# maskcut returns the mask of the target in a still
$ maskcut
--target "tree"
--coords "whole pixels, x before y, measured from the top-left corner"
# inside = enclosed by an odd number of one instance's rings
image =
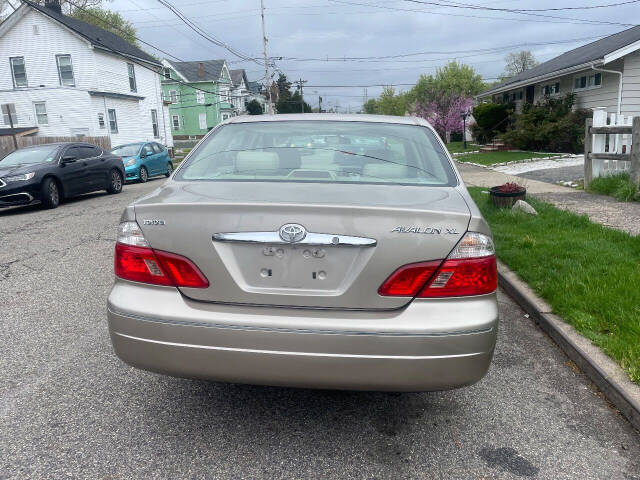
[[[433,95],[437,92],[448,92],[469,97],[476,95],[485,89],[485,85],[480,75],[476,73],[473,67],[458,62],[454,60],[443,67],[437,69],[435,75],[421,75],[416,84],[408,93],[408,103],[423,102],[433,102],[435,99]]]
[[[263,112],[262,105],[255,99],[252,100],[246,104],[246,108],[249,115],[259,115],[263,114]]]
[[[445,91],[439,90],[433,93],[434,100],[430,101],[420,101],[415,104],[412,113],[429,121],[443,139],[448,143],[451,133],[456,132],[461,132],[463,128],[463,120],[461,114],[464,112],[468,112],[472,103],[472,98],[452,91]]]
[[[297,91],[292,94],[290,89],[292,84],[287,79],[286,75],[281,73],[276,83],[279,94],[277,103],[275,105],[276,109],[279,114],[294,113],[301,113],[301,97],[299,92]],[[305,102],[303,107],[305,113],[311,113],[312,109],[310,105]]]
[[[512,77],[532,68],[539,64],[531,52],[527,50],[523,50],[519,52],[508,54],[505,58],[506,65],[505,66],[505,76]]]
[[[405,115],[408,107],[406,94],[402,92],[396,94],[395,89],[392,87],[388,86],[383,88],[383,90],[379,98],[375,102],[375,113],[379,114],[401,116]]]
[[[60,3],[63,13],[68,15],[72,15],[75,11],[94,7],[98,7],[98,8],[102,6],[103,0],[60,0]],[[45,0],[31,0],[38,4],[43,5],[45,4]],[[8,0],[14,2],[15,4],[15,0]],[[105,0],[108,1],[113,1],[111,0]]]
[[[86,8],[75,8],[71,15],[74,18],[94,25],[116,34],[135,46],[139,46],[136,37],[136,30],[134,26],[122,17],[119,13],[97,7],[90,7]]]
[[[377,108],[377,100],[373,98],[371,98],[363,105],[363,109],[364,113],[369,114],[376,114],[378,113]]]

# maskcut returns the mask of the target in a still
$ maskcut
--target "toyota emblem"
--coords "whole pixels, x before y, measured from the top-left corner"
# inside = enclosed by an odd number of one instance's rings
[[[301,225],[297,224],[284,224],[279,230],[279,235],[282,240],[289,243],[294,243],[298,242],[302,240],[306,237],[307,232],[305,228]]]

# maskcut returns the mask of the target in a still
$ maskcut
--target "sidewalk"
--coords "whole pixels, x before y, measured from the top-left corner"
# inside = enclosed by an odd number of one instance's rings
[[[607,227],[627,232],[633,235],[640,235],[640,202],[620,202],[610,197],[588,193],[581,190],[577,190],[562,186],[509,175],[486,168],[457,162],[457,167],[466,185],[483,187],[487,188],[505,183],[510,181],[514,181],[526,187],[528,193],[559,208],[588,216],[591,221],[602,224]]]

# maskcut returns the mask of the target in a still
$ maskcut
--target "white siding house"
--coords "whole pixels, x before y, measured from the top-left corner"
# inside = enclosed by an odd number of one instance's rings
[[[611,113],[619,113],[623,115],[640,115],[640,26],[636,26],[567,52],[520,74],[480,94],[477,99],[514,103],[518,112],[524,103],[536,103],[547,97],[561,97],[574,92],[576,99],[575,107],[589,109],[602,108]]]
[[[25,3],[0,25],[0,104],[15,103],[17,118],[16,127],[38,127],[37,136],[109,136],[112,145],[153,139],[170,147],[173,143],[167,110],[162,101],[160,78],[161,64],[149,55],[112,34],[92,25],[64,16],[54,9]]]

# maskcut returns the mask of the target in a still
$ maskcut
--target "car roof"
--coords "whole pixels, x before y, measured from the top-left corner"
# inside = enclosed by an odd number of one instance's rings
[[[72,146],[90,146],[102,148],[97,145],[86,142],[53,142],[51,143],[36,144],[23,147],[21,149],[35,148],[42,147],[53,146],[57,147]]]
[[[411,116],[398,116],[380,115],[358,114],[315,113],[308,113],[306,114],[251,115],[234,116],[222,123],[242,123],[265,122],[300,121],[331,121],[354,122],[381,123],[387,123],[425,126],[431,128],[431,124],[422,118]]]

